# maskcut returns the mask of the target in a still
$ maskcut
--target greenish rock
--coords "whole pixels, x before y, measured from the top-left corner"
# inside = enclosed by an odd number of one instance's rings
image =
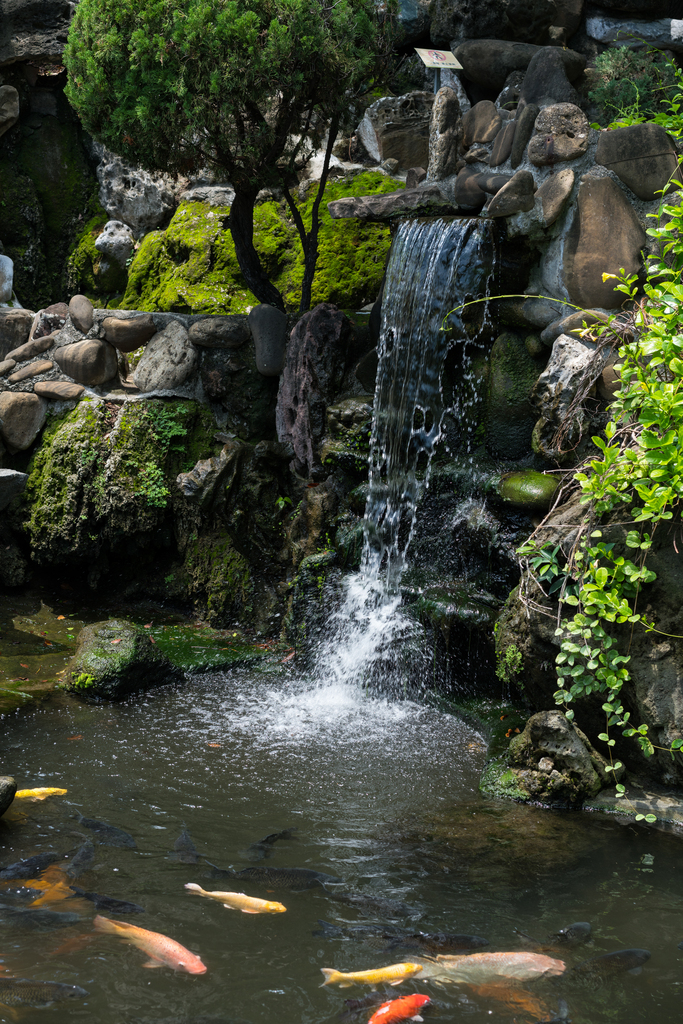
[[[320,461],[328,472],[338,469],[345,474],[357,478],[367,475],[368,461],[367,453],[356,447],[352,447],[341,440],[326,438],[320,450]]]
[[[356,570],[360,568],[362,554],[364,542],[364,521],[353,516],[348,517],[350,521],[341,522],[337,526],[335,544],[342,566],[348,570]]]
[[[80,696],[117,701],[131,694],[176,681],[181,678],[181,674],[152,642],[147,630],[127,620],[111,619],[85,627],[79,635],[79,646],[65,676],[67,689]]]
[[[215,348],[202,350],[200,373],[202,384],[207,397],[221,405],[227,414],[226,425],[236,436],[249,441],[275,438],[275,416],[279,379],[262,375],[257,369],[254,344],[251,340],[237,351]]]
[[[541,370],[527,350],[523,338],[512,332],[508,331],[496,338],[490,354],[490,367],[487,403],[487,449],[492,456],[510,459],[520,458],[531,451],[531,439],[536,417],[531,401],[531,393]]]
[[[185,552],[184,569],[188,579],[187,589],[189,594],[205,611],[206,620],[211,626],[222,625],[230,621],[250,622],[254,620],[254,590],[249,563],[237,549],[229,532],[225,530],[205,533],[192,539]]]
[[[529,799],[529,793],[520,783],[517,775],[509,766],[505,757],[492,760],[485,768],[480,779],[479,787],[481,792],[488,796],[525,802]]]
[[[365,482],[352,489],[347,495],[347,501],[352,511],[358,516],[364,516],[369,492],[369,484]]]
[[[17,789],[16,780],[11,776],[0,776],[0,817],[6,812],[12,803]]]
[[[321,448],[320,456],[323,466],[330,470],[339,469],[346,475],[366,477],[372,424],[373,395],[362,395],[349,397],[327,408],[327,428],[328,434]]]
[[[213,207],[201,202],[182,202],[165,231],[153,231],[144,238],[129,269],[127,289],[119,308],[215,314],[245,313],[258,303],[241,276],[229,227],[229,207]],[[328,182],[320,212],[319,252],[311,305],[330,301],[342,308],[358,308],[375,299],[381,283],[391,241],[388,226],[350,221],[333,221],[327,209],[326,201],[353,195],[378,194],[396,190],[396,181],[376,172],[364,172],[358,175]],[[285,202],[268,201],[257,206],[254,212],[254,241],[267,274],[282,293],[289,309],[298,306],[303,270],[303,256],[296,229]],[[315,185],[307,190],[304,199],[294,197],[305,224],[309,227],[316,190]]]
[[[336,550],[329,549],[305,557],[299,566],[298,572],[291,585],[289,605],[284,624],[285,635],[288,640],[302,656],[302,663],[309,659],[317,641],[321,638],[329,622],[330,614],[334,607],[336,586],[340,582],[341,574]]]
[[[497,490],[500,497],[506,502],[518,507],[532,511],[547,511],[550,505],[559,485],[559,480],[555,476],[528,469],[505,474],[499,481]]]
[[[183,671],[192,673],[224,670],[232,667],[256,664],[268,657],[268,653],[262,646],[258,647],[246,640],[242,632],[237,633],[232,630],[217,630],[207,626],[188,625],[176,623],[157,627],[149,631],[162,654],[166,656],[175,667]]]
[[[433,585],[424,589],[412,607],[422,621],[430,622],[442,635],[448,651],[456,637],[463,630],[469,631],[474,628],[484,631],[485,636],[489,634],[498,611],[499,603],[492,595],[483,595],[464,585]]]

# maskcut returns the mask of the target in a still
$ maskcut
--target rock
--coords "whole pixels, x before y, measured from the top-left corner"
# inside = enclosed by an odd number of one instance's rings
[[[436,182],[410,190],[406,189],[395,192],[367,196],[342,198],[328,203],[328,209],[333,219],[355,217],[364,221],[382,221],[413,212],[419,212],[424,216],[446,214],[455,212],[454,208],[441,192]]]
[[[54,343],[58,333],[57,330],[51,334],[36,338],[7,353],[7,358],[17,362],[21,362],[34,357],[51,348]]]
[[[384,97],[368,107],[356,132],[371,158],[379,164],[391,157],[398,160],[399,167],[427,166],[429,158],[429,132],[433,93],[417,91],[396,97]]]
[[[516,128],[511,153],[511,167],[516,169],[523,160],[527,145],[532,136],[536,119],[539,113],[539,107],[535,104],[527,104],[517,115],[515,122]]]
[[[592,375],[595,379],[600,374],[607,355],[601,355],[596,358],[596,345],[564,334],[556,338],[548,364],[539,377],[534,388],[532,399],[540,414],[541,420],[552,429],[543,429],[537,424],[537,432],[543,430],[543,436],[548,437],[560,428],[566,420],[570,405],[589,370],[593,367]],[[575,430],[575,424],[567,424],[568,438]],[[575,422],[580,423],[582,413],[579,408]],[[543,454],[550,454],[547,443],[543,448]]]
[[[0,511],[7,507],[14,498],[24,491],[28,478],[27,474],[15,470],[0,468]]]
[[[428,30],[430,22],[428,10],[428,4],[419,0],[399,0],[398,4],[397,17],[401,32],[401,42],[404,46],[413,43],[417,43]]]
[[[564,168],[549,176],[536,192],[536,198],[541,200],[544,227],[548,227],[558,219],[565,207],[574,185],[575,176],[572,168]]]
[[[189,338],[194,345],[209,348],[216,348],[237,349],[251,338],[248,316],[241,313],[229,316],[213,316],[194,322],[189,329]]]
[[[528,158],[536,166],[552,165],[558,162],[574,160],[586,153],[589,139],[589,127],[587,119],[579,107],[569,103],[561,103],[547,107],[539,113],[535,123],[537,134],[529,142],[527,152]]]
[[[8,85],[0,86],[0,137],[18,121],[20,112],[19,97],[19,92],[12,86]]]
[[[275,433],[275,411],[278,383],[277,378],[265,377],[257,371],[254,345],[244,345],[237,351],[214,348],[201,350],[200,376],[204,393],[210,400],[220,403],[227,412],[227,427],[246,440],[271,439]]]
[[[530,171],[520,170],[494,195],[487,207],[487,215],[492,218],[512,215],[519,212],[532,210],[534,205],[535,181]]]
[[[664,18],[644,21],[640,16],[636,18],[620,16],[610,16],[598,11],[594,8],[586,19],[586,32],[589,37],[600,43],[617,47],[627,46],[634,49],[647,48],[667,49],[679,53],[683,51],[683,23],[680,19],[683,14],[683,10],[676,8],[676,19]],[[600,6],[608,7],[612,5],[607,3]],[[634,13],[640,15],[642,11],[638,10]]]
[[[531,451],[531,439],[535,418],[531,395],[538,376],[538,366],[528,353],[520,335],[508,331],[498,337],[492,347],[489,361],[490,369],[487,402],[487,447],[491,456],[512,459],[522,457]]]
[[[303,475],[321,478],[326,475],[320,463],[319,450],[326,428],[326,409],[340,389],[346,367],[352,328],[350,321],[331,304],[323,303],[307,313],[298,321],[291,334],[277,400],[276,423],[278,440],[292,443],[295,453],[294,470]]]
[[[490,167],[495,167],[505,162],[509,157],[511,153],[517,126],[515,120],[509,120],[503,127],[496,137],[492,149],[489,161]]]
[[[29,340],[45,337],[62,329],[66,321],[68,314],[68,306],[64,303],[55,303],[39,311],[34,319]]]
[[[681,186],[677,153],[673,140],[661,126],[653,124],[641,124],[611,131],[601,131],[594,161],[610,169],[642,200],[651,201],[661,196],[663,190],[670,191]]]
[[[459,208],[470,211],[477,212],[482,209],[488,196],[479,183],[479,173],[475,168],[465,167],[457,175],[455,186],[455,198]]]
[[[162,225],[170,219],[176,204],[171,178],[161,174],[152,174],[127,164],[119,157],[104,149],[102,158],[96,172],[100,187],[100,200],[109,217],[130,227],[135,237],[139,237]]]
[[[557,338],[562,334],[579,337],[581,331],[587,327],[596,324],[606,323],[609,315],[599,310],[586,309],[574,312],[567,316],[555,320],[542,331],[540,339],[543,344],[552,346]]]
[[[578,94],[571,84],[567,72],[568,66],[567,59],[560,47],[544,47],[534,55],[527,69],[520,93],[520,105],[535,104],[540,108],[559,103],[567,103],[578,104]],[[567,51],[578,64],[582,64],[581,71],[585,66],[585,58],[573,51]]]
[[[427,177],[430,181],[442,180],[454,174],[458,156],[458,152],[463,133],[463,125],[458,97],[452,89],[443,86],[436,94],[432,110],[429,139],[429,163]],[[406,181],[406,188],[410,187]]]
[[[610,362],[603,370],[597,382],[598,393],[603,400],[608,403],[613,401],[617,392],[621,387],[621,378],[614,362]]]
[[[76,343],[64,346],[56,350],[54,354],[54,359],[62,371],[78,383],[90,386],[97,386],[115,378],[118,371],[118,364],[116,350],[105,341],[91,340],[85,340]]]
[[[12,370],[13,370],[16,365],[16,361],[11,358],[7,358],[0,362],[0,376],[4,376]]]
[[[197,462],[193,469],[187,472],[179,474],[176,480],[177,487],[186,499],[196,505],[203,511],[208,511],[213,507],[216,498],[221,498],[225,490],[225,486],[228,475],[233,476],[237,467],[234,455],[234,449],[226,445],[218,456]]]
[[[66,381],[45,381],[34,384],[34,392],[41,397],[50,400],[61,401],[74,400],[79,398],[84,393],[84,388],[82,385],[73,383]]]
[[[13,292],[13,281],[14,265],[12,260],[7,256],[0,254],[0,303],[11,303]]]
[[[465,78],[485,89],[500,91],[504,88],[509,74],[514,71],[526,71],[530,61],[539,48],[536,44],[492,39],[469,39],[455,48],[454,54],[462,66]]]
[[[10,776],[0,776],[0,818],[7,810],[13,801],[17,788],[14,778]]]
[[[73,11],[71,7],[60,0],[43,0],[39,5],[25,0],[15,0],[15,2],[3,4],[0,22],[0,64],[11,64],[18,61],[29,61],[58,63],[64,48]]]
[[[198,353],[190,341],[188,333],[180,322],[172,321],[148,343],[134,373],[134,383],[143,393],[158,390],[172,390],[183,386],[197,365]]]
[[[574,806],[595,795],[604,787],[616,781],[613,774],[606,771],[606,763],[592,746],[583,732],[569,722],[560,710],[539,712],[531,717],[522,733],[511,741],[508,754],[509,763],[515,771],[522,787],[527,790],[530,799],[540,799],[544,802],[562,803]],[[549,774],[541,769],[539,762],[547,757],[554,767]]]
[[[248,322],[254,342],[256,365],[259,372],[265,376],[274,377],[279,377],[284,365],[287,342],[287,318],[285,313],[273,306],[266,304],[259,304],[252,309],[248,316]]]
[[[602,280],[603,273],[617,274],[622,267],[628,275],[639,272],[641,265],[641,251],[646,241],[646,236],[635,212],[619,187],[608,177],[598,178],[585,175],[581,181],[572,225],[566,239],[563,269],[565,285],[572,301],[583,308],[598,307],[608,309],[621,305],[621,293],[615,291],[612,282]]]
[[[469,164],[479,162],[489,163],[489,151],[487,146],[478,144],[474,144],[466,153],[464,157],[465,164]],[[458,161],[455,166],[457,171],[461,170],[462,162]],[[499,136],[503,133],[500,131]]]
[[[504,501],[521,508],[531,511],[547,512],[559,485],[559,477],[527,469],[505,474],[501,478],[497,487],[497,493]]]
[[[111,619],[86,626],[79,635],[77,652],[68,667],[65,678],[71,691],[85,697],[95,697],[113,701],[120,700],[131,694],[179,680],[182,675],[151,641],[148,631],[134,623],[124,620]]]
[[[94,310],[93,305],[86,296],[77,294],[72,297],[69,303],[68,309],[72,324],[80,331],[86,335],[93,325],[93,318]]]
[[[542,329],[557,319],[562,312],[565,303],[561,300],[550,300],[530,296],[525,298],[504,299],[497,303],[498,313],[501,323],[507,326]]]
[[[26,392],[5,392],[0,395],[0,437],[11,454],[28,449],[31,445],[44,425],[47,409],[47,403],[37,395]]]
[[[488,194],[494,195],[497,193],[513,179],[510,175],[493,172],[480,172],[477,176],[477,181],[481,189]]]
[[[502,119],[494,103],[489,100],[482,100],[474,105],[463,117],[462,121],[463,127],[463,136],[462,140],[464,148],[468,148],[475,142],[487,143],[492,141],[498,133],[502,125]]]
[[[121,269],[125,269],[127,262],[134,250],[134,238],[130,227],[122,221],[116,220],[109,220],[104,226],[103,230],[94,242],[95,247],[104,257],[103,262],[114,263]]]
[[[0,358],[5,358],[7,353],[20,346],[28,339],[33,321],[34,315],[29,309],[10,309],[8,310],[0,310]]]
[[[156,334],[156,328],[153,317],[149,314],[141,314],[128,318],[106,317],[102,322],[105,338],[109,343],[122,352],[131,352],[144,345]]]
[[[375,390],[378,365],[378,356],[377,349],[373,348],[371,351],[364,355],[354,368],[354,374],[363,387],[366,392],[372,394]]]
[[[410,190],[415,188],[425,180],[427,176],[427,171],[421,167],[409,168],[406,175],[406,190]]]
[[[430,6],[431,22],[430,36],[434,45],[445,45],[452,41],[451,46],[463,40],[492,38],[542,44],[549,41],[551,26],[565,27],[567,38],[577,30],[581,17],[582,0],[505,0],[434,0]]]
[[[54,364],[48,360],[39,360],[30,363],[26,366],[12,374],[9,378],[9,384],[15,384],[38,375],[48,372],[53,369]]]

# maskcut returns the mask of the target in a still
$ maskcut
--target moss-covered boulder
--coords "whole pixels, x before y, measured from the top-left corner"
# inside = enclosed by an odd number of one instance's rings
[[[505,502],[517,507],[531,511],[547,511],[559,485],[559,479],[555,476],[529,469],[506,473],[500,480],[497,487],[497,493]]]
[[[222,314],[246,312],[258,303],[240,273],[229,225],[230,207],[190,201],[181,204],[165,231],[153,231],[144,238],[129,269],[128,286],[120,308],[193,313]],[[332,221],[324,201],[319,212],[321,223],[317,269],[313,284],[312,305],[330,301],[343,308],[357,308],[375,299],[381,283],[390,244],[389,228],[379,224],[363,224],[356,221]],[[289,308],[297,307],[303,274],[303,256],[295,226],[285,202],[267,201],[256,207],[254,218],[254,241],[268,275],[281,291]],[[379,172],[365,172],[360,175],[328,182],[324,200],[394,191],[398,183]],[[314,182],[296,202],[305,224],[309,227],[317,186]]]
[[[159,650],[146,629],[126,620],[111,619],[84,627],[79,637],[79,647],[66,672],[67,688],[76,694],[116,701],[124,698],[130,694],[176,681],[183,675]]]
[[[491,351],[487,405],[487,447],[491,455],[508,459],[520,458],[531,452],[531,439],[536,417],[531,401],[531,393],[536,382],[541,368],[537,362],[529,353],[522,337],[508,330],[496,339]]]

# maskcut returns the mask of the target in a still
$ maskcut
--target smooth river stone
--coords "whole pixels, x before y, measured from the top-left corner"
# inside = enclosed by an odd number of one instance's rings
[[[668,191],[680,187],[679,179],[680,175],[676,151],[673,141],[661,126],[650,124],[642,124],[606,132],[601,132],[596,152],[595,161],[611,170],[643,201],[653,201],[664,188]]]
[[[16,360],[9,358],[5,358],[0,364],[0,376],[4,376],[12,370],[13,370],[16,365]]]
[[[536,192],[536,198],[541,200],[544,226],[548,227],[556,221],[563,211],[574,184],[575,176],[572,168],[565,168],[550,175]]]
[[[53,356],[62,371],[74,380],[85,385],[96,386],[112,379],[117,375],[118,366],[116,349],[105,341],[85,340],[57,349]]]
[[[489,100],[482,100],[474,105],[463,117],[463,147],[468,148],[475,142],[487,143],[493,141],[502,126],[502,119],[494,103]]]
[[[530,211],[534,206],[535,181],[530,171],[520,170],[494,195],[487,208],[487,215],[493,218],[513,215],[517,213]]]
[[[78,330],[85,334],[89,331],[93,324],[94,312],[94,308],[92,303],[86,296],[78,294],[73,296],[69,303],[69,312],[72,323]]]
[[[34,384],[34,392],[45,399],[60,400],[70,400],[77,399],[84,393],[84,386],[79,384],[66,381],[45,381]]]
[[[102,322],[106,340],[117,349],[123,352],[131,352],[144,345],[156,334],[156,328],[153,318],[149,313],[125,319],[121,318],[107,317]]]
[[[11,375],[8,379],[10,384],[15,384],[35,376],[48,372],[54,368],[54,364],[48,360],[41,360],[31,363]]]
[[[265,376],[279,376],[284,366],[287,338],[287,318],[285,313],[273,306],[266,304],[259,304],[253,308],[249,314],[249,325],[254,341],[256,364],[258,372]]]
[[[0,435],[11,454],[28,449],[37,436],[45,421],[48,404],[36,394],[25,392],[5,392],[0,395]]]
[[[189,338],[193,344],[202,347],[236,349],[249,340],[250,334],[248,317],[243,313],[230,316],[212,316],[193,323],[189,329]]]
[[[6,358],[15,360],[15,362],[22,362],[38,355],[50,348],[53,344],[56,337],[59,332],[55,331],[47,335],[33,339],[7,353]]]

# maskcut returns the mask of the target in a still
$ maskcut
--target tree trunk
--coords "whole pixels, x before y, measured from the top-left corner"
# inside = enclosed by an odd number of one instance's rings
[[[339,115],[335,115],[332,119],[329,130],[324,161],[317,194],[312,209],[311,229],[303,245],[304,253],[304,272],[299,313],[301,315],[310,308],[313,281],[315,273],[318,254],[318,241],[320,222],[318,217],[320,204],[322,199],[327,180],[332,150],[337,137],[339,125]]]
[[[252,191],[236,191],[230,214],[230,228],[235,246],[236,256],[240,269],[249,288],[261,303],[270,304],[284,311],[284,302],[281,294],[269,279],[263,267],[259,256],[253,244],[253,215],[256,193]]]

